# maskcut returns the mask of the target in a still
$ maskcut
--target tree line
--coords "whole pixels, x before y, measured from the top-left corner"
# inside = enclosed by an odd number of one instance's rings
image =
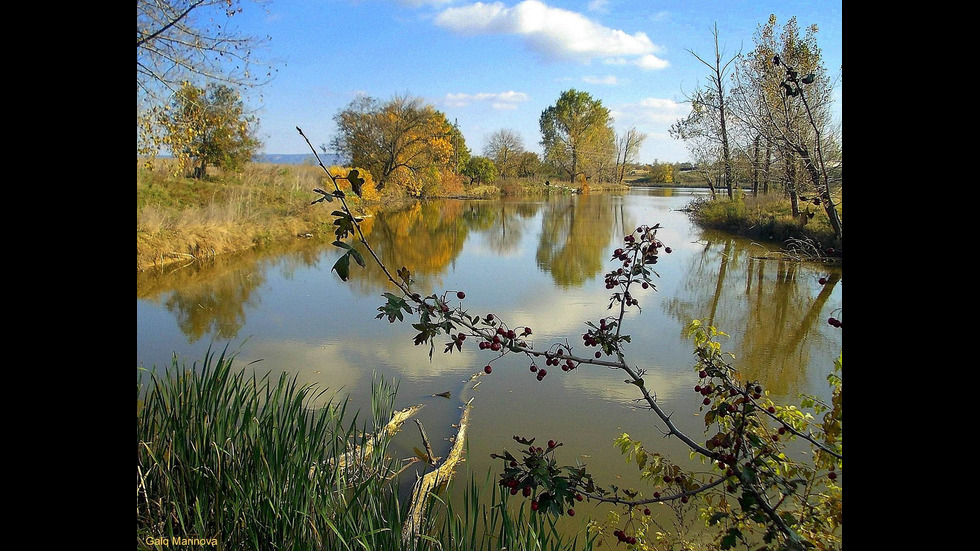
[[[831,117],[833,81],[823,61],[815,25],[801,31],[795,17],[780,25],[773,15],[755,31],[752,50],[726,57],[721,50],[717,25],[713,30],[715,48],[712,56],[689,52],[707,69],[707,78],[689,97],[691,112],[671,126],[670,135],[685,142],[695,171],[715,195],[721,189],[731,199],[738,187],[763,194],[780,189],[789,198],[794,217],[812,216],[805,204],[822,207],[841,242],[842,230],[839,207],[842,178],[842,145],[840,131]],[[519,132],[502,128],[486,136],[482,155],[471,151],[456,122],[421,98],[399,95],[386,100],[361,96],[335,114],[336,134],[322,149],[340,154],[348,164],[371,175],[377,191],[420,197],[462,191],[465,185],[491,184],[501,178],[559,179],[580,186],[586,183],[623,183],[647,136],[633,127],[616,133],[609,108],[586,92],[569,88],[541,113],[539,120],[541,155],[527,149]],[[178,160],[177,169],[202,178],[210,165],[232,170],[241,167],[261,145],[256,135],[257,119],[246,110],[240,91],[264,82],[247,69],[256,64],[249,54],[260,41],[248,36],[219,40],[220,30],[194,24],[193,14],[218,6],[231,18],[239,9],[236,1],[172,0],[165,2],[138,2],[138,154],[149,155],[168,150]],[[674,171],[653,175],[654,181],[671,183]],[[217,59],[234,61],[222,66]]]

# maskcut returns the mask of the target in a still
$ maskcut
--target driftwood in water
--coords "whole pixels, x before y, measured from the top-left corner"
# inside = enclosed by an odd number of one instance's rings
[[[377,443],[381,442],[385,438],[389,438],[400,430],[402,424],[414,415],[423,405],[415,405],[393,413],[391,420],[376,434],[367,441],[362,447],[356,447],[338,459],[338,467],[343,468],[349,464],[353,464],[359,459],[368,457],[372,454]]]
[[[463,460],[463,452],[470,408],[470,404],[464,404],[462,408],[462,413],[458,431],[450,453],[440,467],[433,471],[426,474],[415,483],[411,504],[402,532],[403,542],[410,545],[412,541],[418,534],[423,523],[424,513],[430,494],[449,482],[454,477],[456,465]]]

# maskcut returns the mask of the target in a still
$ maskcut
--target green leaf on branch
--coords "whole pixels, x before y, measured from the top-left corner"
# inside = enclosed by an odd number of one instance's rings
[[[739,530],[735,528],[731,528],[726,535],[722,538],[721,543],[721,549],[731,549],[735,547],[740,539],[742,539],[742,534]]]
[[[353,168],[349,173],[347,178],[351,185],[352,189],[357,196],[361,198],[362,192],[362,187],[365,182],[364,179],[359,177],[359,171]]]
[[[349,277],[349,261],[350,257],[349,252],[342,255],[337,261],[334,265],[332,269],[336,271],[339,277],[344,281],[348,281]]]
[[[378,308],[381,313],[375,317],[379,319],[387,317],[391,324],[397,319],[399,321],[404,321],[402,310],[411,315],[412,311],[411,306],[401,297],[386,292],[382,295],[387,299],[387,303]]]

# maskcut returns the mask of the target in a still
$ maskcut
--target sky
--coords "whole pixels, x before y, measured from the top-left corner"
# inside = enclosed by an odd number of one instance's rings
[[[709,60],[714,56],[713,28],[717,24],[720,47],[724,60],[752,48],[754,32],[774,13],[780,26],[794,15],[801,30],[814,23],[829,75],[837,79],[834,113],[841,120],[842,0],[663,0],[503,0],[496,2],[473,2],[466,0],[276,0],[258,3],[244,1],[230,25],[239,32],[269,39],[252,57],[274,64],[273,80],[246,95],[260,122],[258,132],[266,154],[299,154],[311,152],[295,128],[300,127],[316,147],[330,142],[336,132],[334,116],[362,93],[383,101],[402,94],[423,99],[457,123],[473,155],[482,155],[489,135],[501,128],[519,133],[527,150],[541,153],[539,117],[566,89],[585,91],[611,111],[618,134],[632,127],[648,135],[637,160],[644,163],[689,161],[684,142],[670,138],[668,127],[690,111],[685,99],[708,78],[709,70],[692,53]]]

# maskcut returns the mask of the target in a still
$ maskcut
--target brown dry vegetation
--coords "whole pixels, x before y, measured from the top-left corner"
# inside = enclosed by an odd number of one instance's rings
[[[310,203],[319,196],[311,190],[326,187],[321,167],[308,165],[289,165],[249,164],[241,173],[223,173],[216,169],[203,180],[172,176],[167,161],[157,161],[151,169],[138,164],[137,175],[137,271],[183,259],[201,259],[235,251],[247,250],[273,242],[305,236],[316,236],[331,232],[330,208]],[[357,208],[366,209],[368,205],[358,203]]]
[[[306,237],[333,237],[332,206],[310,203],[321,196],[313,192],[314,188],[332,189],[322,169],[314,165],[282,165],[250,163],[240,172],[225,172],[213,168],[205,179],[195,179],[172,175],[172,160],[157,160],[150,168],[139,160],[137,167],[137,272],[179,261],[192,261]],[[491,185],[469,186],[459,182],[428,191],[431,197],[457,197],[490,198],[502,195],[530,195],[576,191],[563,185],[546,187],[543,180],[505,179]],[[379,208],[390,208],[412,200],[399,188],[390,185],[373,201],[360,201],[350,193],[355,210],[366,214]],[[591,192],[629,189],[624,186],[592,186]]]

